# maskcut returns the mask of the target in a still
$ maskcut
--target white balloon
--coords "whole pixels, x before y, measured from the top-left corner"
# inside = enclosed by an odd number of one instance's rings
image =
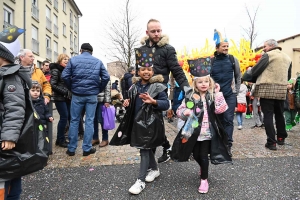
[[[19,39],[16,39],[14,42],[10,43],[5,43],[0,41],[1,44],[3,45],[16,57],[19,52],[21,48],[21,45]]]

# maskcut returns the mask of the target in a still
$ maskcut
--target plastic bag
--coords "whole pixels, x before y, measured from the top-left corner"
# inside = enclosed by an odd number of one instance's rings
[[[111,130],[115,128],[115,108],[116,107],[112,106],[107,107],[103,105],[102,108],[102,112],[103,122],[104,120],[103,125],[103,129],[107,130]]]
[[[198,119],[194,114],[193,112],[188,118],[182,130],[182,133],[181,134],[183,139],[187,140],[186,141],[190,138],[194,131],[194,127],[195,128],[199,126]]]

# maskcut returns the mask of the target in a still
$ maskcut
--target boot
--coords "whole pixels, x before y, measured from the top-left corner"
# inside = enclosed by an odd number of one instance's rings
[[[290,124],[286,124],[286,131],[290,131],[292,129],[292,125]]]
[[[99,139],[97,140],[92,140],[92,146],[94,146],[100,143]]]
[[[108,145],[108,140],[102,140],[102,141],[99,145],[99,147],[104,147]]]

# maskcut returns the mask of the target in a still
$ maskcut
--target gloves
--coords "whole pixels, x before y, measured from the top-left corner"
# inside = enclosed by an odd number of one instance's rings
[[[66,96],[65,94],[65,98],[69,99],[70,101],[72,97],[72,93],[68,90]]]

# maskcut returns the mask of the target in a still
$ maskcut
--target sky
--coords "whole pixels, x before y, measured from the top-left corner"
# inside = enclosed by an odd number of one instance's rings
[[[245,6],[249,8],[250,14],[254,14],[254,10],[259,6],[256,18],[256,28],[258,35],[252,47],[262,46],[264,41],[271,38],[278,40],[289,37],[293,35],[300,34],[300,0],[294,0],[220,0],[149,0],[130,0],[131,10],[136,17],[134,24],[135,27],[140,27],[141,33],[141,38],[146,35],[146,25],[149,19],[153,18],[157,19],[161,22],[162,32],[170,37],[170,43],[177,51],[181,51],[185,48],[189,51],[196,48],[202,48],[207,38],[212,46],[214,45],[213,38],[213,32],[215,28],[220,31],[222,36],[237,42],[246,34],[241,27],[247,28],[250,25]],[[106,64],[113,61],[103,44],[105,39],[105,22],[114,17],[118,16],[124,4],[125,0],[75,0],[76,4],[82,12],[83,16],[79,18],[79,45],[88,41],[93,46],[94,50],[93,55],[97,57]]]

